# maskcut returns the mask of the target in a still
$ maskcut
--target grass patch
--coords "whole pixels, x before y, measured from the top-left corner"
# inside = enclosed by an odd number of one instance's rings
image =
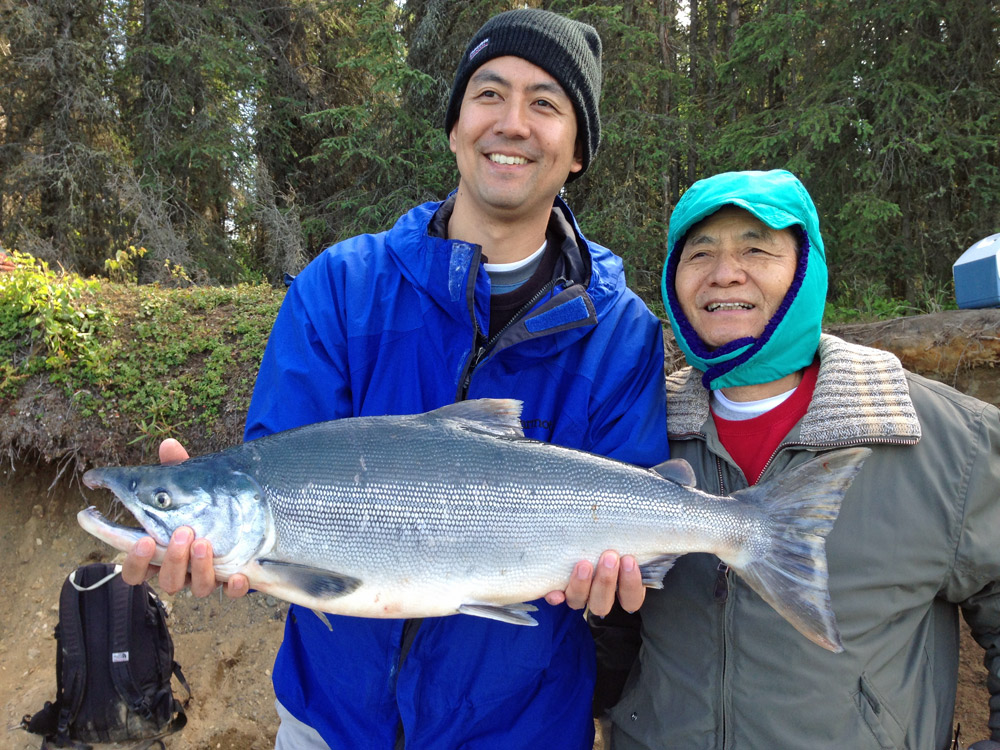
[[[914,285],[913,300],[902,300],[892,297],[884,283],[855,279],[841,282],[827,300],[824,316],[824,323],[837,324],[885,320],[914,315],[927,314],[957,309],[953,284],[937,286],[920,283]]]
[[[120,281],[84,279],[17,252],[12,254],[16,270],[0,274],[0,402],[17,399],[33,376],[40,375],[55,388],[61,388],[81,420],[97,420],[119,437],[154,445],[167,436],[182,437],[193,428],[210,435],[225,412],[245,413],[264,348],[284,292],[265,285],[170,288],[136,285],[122,269],[122,258],[113,271]]]

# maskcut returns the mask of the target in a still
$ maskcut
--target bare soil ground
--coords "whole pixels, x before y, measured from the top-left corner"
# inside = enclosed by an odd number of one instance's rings
[[[4,594],[0,599],[0,704],[4,724],[0,747],[5,750],[36,750],[42,739],[18,728],[22,716],[36,712],[47,701],[54,700],[56,687],[54,627],[58,619],[58,596],[65,577],[79,565],[95,561],[112,561],[115,551],[85,533],[76,523],[76,512],[92,503],[106,512],[110,501],[62,479],[50,492],[56,469],[46,463],[36,468],[18,466],[16,472],[8,462],[0,470],[0,590]],[[199,601],[183,594],[173,597],[160,594],[170,614],[168,624],[175,643],[175,656],[192,688],[187,727],[166,739],[169,750],[262,750],[272,748],[277,722],[269,673],[283,632],[285,605],[269,597],[250,596],[235,602],[214,596]],[[175,695],[182,700],[187,694],[175,680]]]

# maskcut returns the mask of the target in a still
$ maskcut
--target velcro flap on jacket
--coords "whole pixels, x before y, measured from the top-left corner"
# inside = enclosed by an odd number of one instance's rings
[[[527,330],[532,333],[537,333],[551,329],[560,328],[587,322],[596,322],[596,315],[586,296],[577,296],[572,299],[557,306],[539,313],[525,320],[524,323]]]

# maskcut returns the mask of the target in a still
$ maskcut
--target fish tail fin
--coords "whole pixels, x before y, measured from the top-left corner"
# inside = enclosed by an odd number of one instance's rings
[[[825,541],[838,515],[844,494],[871,451],[865,448],[851,448],[821,455],[772,480],[733,494],[735,498],[760,506],[770,530],[770,538],[763,550],[747,561],[728,562],[754,591],[806,637],[826,649],[838,653],[843,649],[829,595]]]

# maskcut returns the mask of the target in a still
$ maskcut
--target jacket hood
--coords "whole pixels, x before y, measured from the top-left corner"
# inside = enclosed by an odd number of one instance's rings
[[[713,388],[767,383],[808,366],[815,355],[819,341],[827,291],[827,264],[817,211],[806,189],[794,175],[784,170],[723,173],[697,182],[686,191],[671,215],[661,291],[675,337],[689,364],[702,372],[704,387]],[[798,232],[800,242],[798,266],[789,291],[759,338],[744,337],[712,350],[701,340],[682,311],[674,287],[677,265],[687,232],[696,224],[728,204],[744,209],[775,230],[790,228]]]

